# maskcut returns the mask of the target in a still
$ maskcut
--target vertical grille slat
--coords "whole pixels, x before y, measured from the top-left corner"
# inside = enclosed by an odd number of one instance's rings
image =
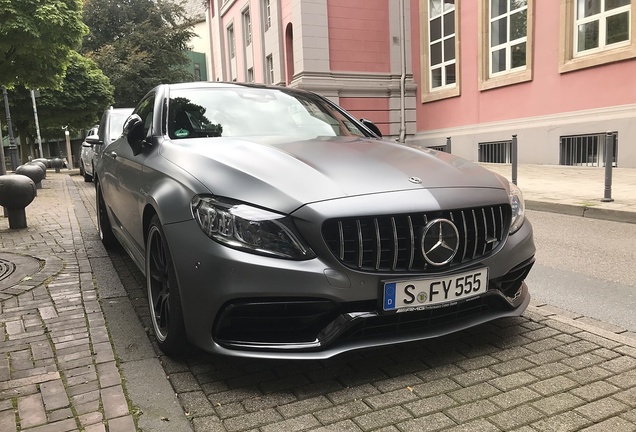
[[[380,230],[378,220],[377,218],[374,218],[374,224],[376,239],[376,257],[375,270],[379,270],[380,268],[382,249]]]
[[[322,229],[324,241],[337,260],[349,267],[372,272],[432,272],[441,271],[479,259],[496,251],[505,239],[510,221],[511,210],[508,204],[474,208],[391,215],[377,215],[354,218],[332,219],[325,222]],[[439,267],[425,261],[421,248],[422,236],[427,225],[437,219],[447,219],[455,224],[459,237],[459,249],[452,261]]]
[[[391,217],[391,223],[394,243],[393,244],[394,249],[393,252],[393,263],[391,269],[392,271],[396,270],[397,266],[399,250],[399,246],[398,235],[395,219],[395,217]]]
[[[358,239],[358,268],[362,268],[363,262],[364,249],[363,238],[362,229],[360,220],[357,220],[356,223]]]
[[[412,269],[415,255],[415,251],[414,247],[415,243],[415,239],[413,225],[412,220],[410,215],[407,219],[408,221],[410,244],[410,255],[408,269],[410,270]]]
[[[343,225],[342,221],[338,221],[338,226],[339,248],[339,256],[341,261],[343,261],[345,257],[345,249],[344,234]]]
[[[462,262],[466,260],[467,259],[468,243],[468,231],[465,212],[461,210],[462,222],[463,226],[464,238],[463,247]]]
[[[486,212],[484,208],[482,208],[481,211],[483,218],[484,229],[483,244],[483,249],[482,254],[483,256],[486,252],[487,246],[488,245],[487,241],[489,236],[488,235],[488,224],[486,214]]]
[[[476,215],[475,210],[471,210],[472,214],[474,230],[474,239],[475,237],[474,248],[472,258],[474,260],[477,255],[478,241],[477,241],[479,233],[477,223],[477,219]]]

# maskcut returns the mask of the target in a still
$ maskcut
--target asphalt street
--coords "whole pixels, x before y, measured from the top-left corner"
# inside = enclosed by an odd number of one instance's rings
[[[636,275],[633,264],[636,260],[636,251],[633,246],[636,235],[636,225],[546,212],[528,211],[528,216],[534,227],[535,242],[537,246],[537,261],[527,280],[535,302],[543,302],[571,312],[594,318],[636,332]]]

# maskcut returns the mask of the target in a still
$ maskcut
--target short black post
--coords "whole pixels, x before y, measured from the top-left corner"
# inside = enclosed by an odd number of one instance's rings
[[[604,198],[600,200],[603,202],[610,202],[615,201],[611,198],[612,178],[612,171],[614,159],[614,149],[613,142],[614,134],[611,132],[607,132],[605,138],[605,177],[604,194]]]
[[[450,154],[451,152],[452,154],[451,143],[451,137],[447,137],[446,140],[446,145],[445,152]]]
[[[516,185],[517,185],[517,159],[518,155],[517,151],[518,145],[517,140],[517,136],[515,133],[512,137],[511,161],[512,165],[512,183]]]

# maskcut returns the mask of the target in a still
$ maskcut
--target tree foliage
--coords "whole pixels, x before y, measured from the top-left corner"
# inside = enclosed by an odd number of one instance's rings
[[[93,61],[73,51],[68,55],[69,62],[64,79],[59,87],[52,89],[44,89],[40,91],[40,96],[37,100],[38,116],[42,137],[51,139],[64,138],[63,126],[72,131],[77,131],[87,129],[97,123],[104,109],[113,102],[113,88],[108,79]],[[22,86],[17,86],[10,92],[11,110],[14,125],[19,136],[30,145],[35,141],[35,125],[30,91]],[[30,147],[26,152],[33,155],[33,151]]]
[[[160,83],[189,81],[191,77],[185,68],[189,61],[185,54],[190,40],[194,34],[191,30],[192,23],[186,18],[183,7],[168,1],[138,0],[86,0],[84,8],[84,22],[88,25],[90,32],[85,39],[82,48],[86,55],[92,58],[110,79],[115,88],[115,105],[120,106],[135,106],[145,93]]]
[[[22,85],[28,88],[50,88],[58,86],[61,82],[69,59],[69,53],[80,46],[82,38],[87,33],[87,28],[82,21],[82,0],[0,0],[0,85],[11,87],[15,85]]]

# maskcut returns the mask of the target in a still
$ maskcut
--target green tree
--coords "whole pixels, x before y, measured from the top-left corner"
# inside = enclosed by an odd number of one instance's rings
[[[0,85],[8,87],[22,85],[28,88],[49,88],[58,86],[63,78],[71,50],[78,48],[87,29],[82,20],[82,0],[0,0]]]
[[[42,138],[64,139],[64,126],[73,131],[77,131],[87,129],[97,123],[104,109],[113,102],[113,88],[108,79],[93,61],[72,50],[69,55],[69,62],[64,79],[59,87],[52,89],[44,89],[40,91],[40,96],[37,100],[38,115]],[[22,160],[28,155],[34,155],[33,148],[36,133],[30,91],[22,86],[17,86],[11,93],[11,112],[16,131],[26,146],[22,148]]]
[[[85,39],[82,48],[83,52],[94,60],[110,79],[115,88],[115,105],[120,106],[135,106],[145,93],[160,83],[190,81],[192,78],[185,68],[189,61],[185,54],[190,40],[194,34],[191,30],[192,24],[186,17],[183,7],[169,1],[135,0],[86,0],[84,8],[84,22],[88,25],[90,32]]]

